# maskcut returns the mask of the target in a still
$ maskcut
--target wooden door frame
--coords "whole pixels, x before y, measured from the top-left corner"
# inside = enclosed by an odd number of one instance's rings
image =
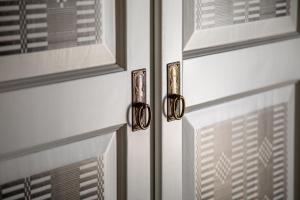
[[[112,64],[103,65],[97,66],[93,66],[81,69],[70,70],[62,72],[48,74],[26,78],[19,79],[0,82],[0,94],[6,92],[35,87],[64,82],[69,81],[86,78],[108,74],[118,72],[127,71],[127,11],[127,0],[116,0],[115,5],[116,13],[116,26],[115,24],[116,32],[116,62]]]

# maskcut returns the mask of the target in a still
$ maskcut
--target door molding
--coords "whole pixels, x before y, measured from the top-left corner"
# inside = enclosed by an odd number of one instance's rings
[[[207,102],[194,105],[192,105],[186,108],[186,113],[189,113],[194,112],[198,110],[214,106],[224,103],[236,100],[250,96],[258,94],[272,90],[280,88],[287,86],[296,84],[297,82],[297,80],[293,80],[295,81],[288,81],[281,83],[265,87],[262,88],[249,91],[240,93],[239,94],[227,96],[222,98]]]
[[[80,69],[48,74],[44,75],[18,79],[0,82],[0,93],[12,91],[29,88],[41,86],[68,81],[97,76],[107,74],[119,72],[127,70],[127,42],[127,25],[126,10],[127,0],[115,0],[116,18],[116,63],[112,64],[96,66]]]
[[[40,145],[33,146],[28,148],[16,150],[16,151],[0,154],[0,162],[6,161],[9,160],[14,159],[35,153],[47,150],[52,149],[70,144],[78,142],[103,135],[114,132],[118,132],[124,125],[122,123],[121,125],[117,125],[98,130],[89,132],[88,133],[84,133],[66,138],[58,140],[52,142],[44,143]]]
[[[264,45],[276,42],[298,38],[300,37],[300,3],[296,0],[294,0],[292,3],[296,4],[297,8],[292,9],[291,13],[291,20],[295,20],[295,25],[294,23],[295,28],[293,31],[281,33],[274,35],[251,39],[224,44],[219,44],[219,45],[201,48],[196,48],[189,50],[183,50],[183,59],[189,59],[198,57],[230,51],[257,46]],[[193,14],[190,13],[192,9],[196,9],[192,3],[188,1],[186,2],[182,2],[183,10],[184,8],[183,15],[184,25],[183,29],[185,34],[184,39],[186,43],[189,40],[193,40],[193,33],[197,30],[194,30],[194,23],[199,23],[193,20]],[[294,15],[293,12],[297,12]],[[227,14],[226,12],[222,14]],[[253,22],[257,22],[256,20]],[[208,34],[210,33],[205,33]]]
[[[230,51],[238,50],[246,48],[254,47],[273,43],[300,38],[300,34],[297,32],[293,32],[295,33],[291,33],[263,38],[246,41],[230,44],[225,45],[206,48],[184,51],[183,54],[183,58],[184,60],[201,57],[209,55],[222,53]]]
[[[61,161],[56,160],[52,162],[53,166],[45,168],[43,165],[39,165],[40,171],[29,176],[24,175],[24,170],[19,171],[15,174],[23,173],[24,176],[18,179],[9,180],[8,182],[0,183],[0,191],[2,185],[11,188],[15,185],[19,185],[19,183],[27,182],[31,185],[32,178],[37,179],[49,178],[53,175],[53,181],[47,183],[52,189],[46,190],[47,194],[56,197],[67,197],[70,191],[82,193],[76,187],[69,189],[71,188],[62,183],[76,184],[78,182],[84,181],[80,174],[80,167],[94,163],[98,161],[98,166],[97,170],[99,174],[96,177],[88,176],[95,181],[100,175],[102,180],[97,184],[101,184],[101,189],[97,191],[99,195],[111,194],[113,191],[109,190],[105,191],[105,187],[103,182],[106,176],[110,176],[112,178],[109,183],[106,183],[106,186],[113,184],[116,189],[116,194],[111,195],[115,195],[117,200],[127,200],[127,124],[123,124],[110,127],[97,131],[86,133],[80,135],[41,145],[13,153],[8,153],[4,156],[0,155],[0,161],[3,162],[7,161],[13,163],[24,162],[24,158],[25,156],[28,162],[35,162],[40,159],[47,160],[49,155],[55,156],[58,152],[54,150],[58,148],[65,153],[74,151],[78,153],[78,143],[83,141],[86,142],[85,146],[92,141],[101,140],[101,137],[107,137],[106,145],[99,155],[88,157],[83,160],[80,159],[69,164],[61,166]],[[7,195],[23,194],[23,190],[14,190],[13,193],[8,193]],[[62,188],[69,191],[66,193],[60,193],[60,190],[53,189],[54,187]],[[89,173],[88,170],[95,172],[94,167],[85,168],[85,173]],[[95,188],[90,183],[84,190]],[[43,196],[43,193],[36,192],[28,195],[38,195]],[[116,174],[113,174],[107,170],[113,169],[116,168]],[[73,173],[72,178],[66,174],[71,172]],[[116,160],[111,159],[110,156],[115,156]],[[42,186],[34,185],[38,188],[42,189]],[[102,167],[107,163],[108,164],[106,168]],[[86,193],[86,195],[91,195],[92,192]],[[32,191],[32,188],[24,188]],[[24,168],[28,167],[25,163]],[[7,168],[7,166],[2,166],[0,167]],[[85,157],[84,153],[81,157]],[[11,170],[15,170],[13,167]]]
[[[58,73],[28,78],[21,79],[2,82],[0,84],[0,93],[8,92],[13,91],[41,86],[69,81],[75,80],[92,77],[101,75],[113,73],[125,71],[125,69],[119,65],[117,64],[111,64],[113,65],[108,65],[96,67],[89,68]]]

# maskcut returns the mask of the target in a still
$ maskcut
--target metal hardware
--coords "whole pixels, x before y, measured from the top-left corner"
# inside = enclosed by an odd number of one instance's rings
[[[145,130],[150,126],[151,120],[151,109],[149,105],[147,104],[143,104],[142,106],[138,107],[137,124],[139,128],[140,126],[140,129]],[[146,111],[148,112],[148,119],[146,123],[144,125],[143,120],[144,116],[143,116]]]
[[[172,106],[172,112],[173,116],[176,120],[180,120],[183,116],[185,112],[185,102],[184,97],[180,95],[176,95],[176,97],[174,99]],[[180,111],[180,104],[181,102],[182,106],[181,112],[177,112],[179,109]]]
[[[150,126],[151,120],[152,115],[150,106],[146,103],[146,69],[140,69],[142,70],[137,70],[132,72],[132,124],[132,131],[144,130],[148,128]]]
[[[179,120],[184,116],[185,108],[185,101],[184,97],[180,95],[180,80],[181,82],[180,75],[180,62],[174,62],[176,63],[171,63],[167,65],[167,95],[168,93],[167,100],[167,120],[170,121]]]

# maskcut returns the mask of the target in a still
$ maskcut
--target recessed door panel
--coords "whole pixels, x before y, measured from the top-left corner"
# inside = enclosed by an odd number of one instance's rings
[[[253,1],[245,0],[239,1],[235,0],[231,1],[217,0],[208,1],[204,0],[187,1],[183,1],[183,32],[184,44],[183,42],[184,51],[189,51],[197,49],[202,49],[225,45],[229,45],[238,42],[246,42],[250,40],[255,40],[263,38],[270,37],[296,32],[297,28],[297,19],[298,13],[297,8],[298,4],[298,0],[285,0],[281,1],[271,0],[261,0]]]
[[[183,62],[183,83],[183,90],[187,106],[191,106],[198,105],[232,96],[238,95],[272,87],[286,84],[296,82],[300,76],[300,72],[298,70],[297,58],[300,44],[299,40],[295,39],[286,41],[248,48],[212,55],[197,57],[189,59],[185,59]]]
[[[1,199],[17,199],[19,198],[32,199],[36,198],[41,199],[88,199],[92,198],[97,199],[116,199],[117,191],[117,138],[116,134],[122,134],[114,132],[105,134],[92,138],[54,148],[49,149],[36,153],[32,153],[0,163],[0,179]]]
[[[239,0],[235,1],[219,0],[164,0],[156,11],[161,17],[161,23],[157,30],[157,47],[161,47],[161,53],[157,60],[157,67],[162,75],[155,80],[163,84],[158,90],[157,95],[160,99],[158,108],[162,110],[161,115],[161,121],[155,121],[163,127],[157,130],[156,138],[161,138],[156,145],[162,145],[161,152],[161,179],[157,183],[162,184],[161,195],[163,200],[174,199],[283,199],[292,199],[297,192],[293,190],[294,184],[293,164],[295,160],[293,139],[296,133],[293,127],[293,123],[295,119],[293,104],[295,98],[293,89],[300,77],[298,60],[299,44],[299,0]],[[180,61],[182,67],[181,74],[181,94],[186,102],[186,114],[184,119],[171,122],[167,121],[167,64]],[[279,150],[282,146],[286,150]],[[254,167],[247,166],[254,163]]]
[[[294,174],[293,170],[294,160],[294,127],[294,122],[293,87],[285,87],[211,107],[189,113],[183,122],[183,199],[205,199],[209,198],[220,199],[293,199],[293,189]]]
[[[63,0],[46,1],[42,0],[25,1],[6,0],[0,3],[0,139],[0,178],[1,192],[0,199],[13,199],[26,196],[26,199],[44,198],[61,199],[140,199],[147,200],[151,198],[150,175],[150,142],[149,129],[133,133],[127,116],[131,114],[132,103],[131,98],[131,72],[142,68],[150,74],[150,2],[146,0]],[[11,33],[12,37],[20,37],[21,32],[28,36],[22,38],[25,49],[38,47],[33,51],[2,53],[6,48],[6,35],[9,29],[19,31]],[[26,18],[20,20],[22,27],[15,27],[12,21],[19,21],[20,16]],[[42,40],[28,40],[32,37],[45,36]],[[150,88],[147,87],[147,104],[150,100]],[[151,85],[149,75],[145,79],[147,86]],[[37,48],[44,44],[47,48]],[[30,42],[42,42],[37,45]]]
[[[84,1],[85,0],[30,1],[22,0],[18,1],[10,0],[2,3],[1,8],[2,12],[1,16],[0,39],[1,44],[0,53],[1,71],[0,82],[6,81],[10,81],[22,78],[31,78],[37,76],[46,75],[81,69],[99,67],[105,65],[119,65],[125,69],[124,63],[120,63],[120,57],[125,57],[125,47],[123,44],[125,40],[125,26],[120,27],[119,24],[125,24],[126,18],[120,13],[125,13],[123,3],[117,0],[92,0]]]

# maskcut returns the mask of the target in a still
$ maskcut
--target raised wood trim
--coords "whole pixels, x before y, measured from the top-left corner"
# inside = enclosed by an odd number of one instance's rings
[[[55,141],[42,144],[19,150],[7,153],[1,154],[0,155],[0,162],[2,162],[20,157],[47,150],[52,149],[69,144],[85,140],[91,138],[97,137],[110,133],[121,130],[122,124],[119,125],[117,125],[86,133],[82,133],[82,134],[62,139]]]
[[[83,69],[70,71],[40,76],[20,79],[2,82],[0,84],[0,93],[12,91],[29,88],[58,83],[68,81],[96,76],[112,73],[124,71],[125,69],[116,64],[111,64],[113,65],[108,65]]]
[[[183,59],[185,60],[200,57],[209,55],[222,53],[241,49],[264,45],[277,42],[293,39],[300,38],[300,34],[297,32],[293,32],[295,33],[292,33],[280,35],[269,37],[257,39],[246,41],[229,44],[217,46],[206,48],[192,50],[184,51],[183,54]]]
[[[116,63],[112,64],[97,66],[91,66],[87,68],[55,73],[32,77],[6,81],[0,82],[0,93],[29,88],[51,84],[57,83],[79,79],[119,72],[127,70],[127,55],[126,51],[127,45],[127,35],[126,5],[127,0],[115,0],[116,18]]]

